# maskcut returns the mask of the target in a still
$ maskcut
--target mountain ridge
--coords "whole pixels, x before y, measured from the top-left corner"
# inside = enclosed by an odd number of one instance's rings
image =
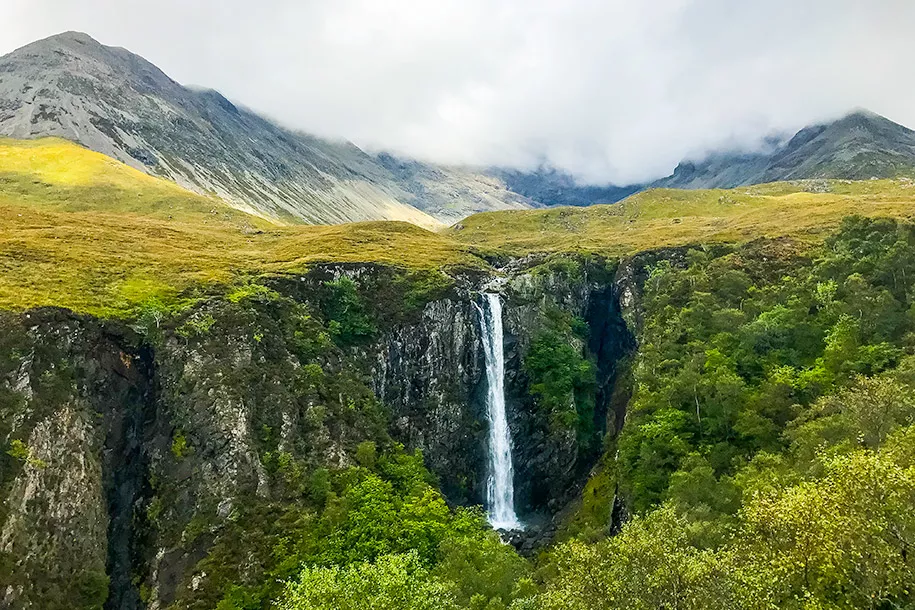
[[[816,124],[803,128],[785,143],[770,152],[713,153],[699,162],[683,161],[670,176],[650,183],[650,187],[681,188],[731,188],[753,184],[806,179],[835,179],[864,180],[874,178],[892,178],[915,170],[915,132],[873,112],[858,109],[834,121]]]
[[[32,43],[0,58],[0,135],[17,138],[56,136],[67,138],[152,175],[168,178],[195,192],[217,195],[243,211],[274,220],[320,224],[383,219],[404,220],[430,228],[480,210],[528,208],[531,204],[490,178],[458,170],[422,165],[407,179],[399,179],[374,157],[347,141],[334,142],[284,128],[263,117],[232,102],[214,90],[183,87],[146,59],[121,48],[104,46],[84,33],[67,32]]]
[[[280,223],[334,224],[370,220],[403,220],[429,228],[451,225],[476,212],[614,203],[647,188],[727,188],[786,180],[884,178],[915,172],[915,132],[867,110],[857,110],[837,120],[806,127],[787,140],[764,151],[713,151],[700,160],[684,160],[666,177],[648,183],[627,185],[580,185],[571,174],[546,166],[530,171],[498,167],[459,167],[436,165],[385,152],[369,153],[344,140],[329,140],[285,128],[208,88],[182,86],[149,61],[121,47],[109,47],[80,32],[68,32],[34,42],[0,58],[0,136],[19,138],[62,136],[154,176],[167,178],[196,193],[219,196],[238,209]]]
[[[652,188],[702,189],[717,188],[733,188],[754,184],[811,179],[831,179],[864,180],[874,178],[888,178],[915,173],[915,131],[865,109],[857,109],[834,121],[815,124],[804,128],[782,143],[774,143],[765,150],[715,150],[698,159],[683,159],[670,175],[647,183],[628,185],[590,185],[577,183],[572,176],[548,166],[530,172],[496,169],[493,173],[503,177],[508,187],[547,205],[571,205],[576,206],[618,202],[635,193]]]

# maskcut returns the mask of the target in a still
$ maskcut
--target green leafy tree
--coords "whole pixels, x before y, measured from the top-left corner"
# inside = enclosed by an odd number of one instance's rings
[[[593,363],[583,356],[582,344],[584,323],[558,311],[550,311],[547,316],[547,327],[535,336],[525,357],[523,367],[529,378],[529,389],[537,404],[548,416],[552,426],[557,429],[576,429],[580,441],[587,445],[596,442],[594,416],[596,381],[596,371]]]
[[[374,562],[357,563],[344,567],[307,567],[295,582],[289,584],[277,607],[283,610],[457,610],[453,585],[437,580],[428,573],[415,553],[381,556]]]
[[[322,300],[322,309],[324,313],[329,333],[334,340],[343,345],[351,345],[367,339],[374,335],[378,329],[369,313],[363,300],[359,294],[357,285],[351,278],[343,277],[335,281],[325,283],[326,294]]]
[[[726,564],[718,553],[699,549],[690,542],[688,522],[670,506],[655,511],[645,518],[634,518],[617,537],[589,546],[576,541],[561,545],[554,551],[551,569],[555,574],[539,600],[543,610],[610,610],[623,609],[654,610],[659,608],[698,609],[738,607],[732,581],[726,575]]]

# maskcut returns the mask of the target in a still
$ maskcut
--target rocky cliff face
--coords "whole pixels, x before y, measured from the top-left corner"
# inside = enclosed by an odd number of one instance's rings
[[[522,514],[551,516],[565,506],[599,456],[602,448],[594,442],[605,433],[618,431],[612,396],[620,366],[635,347],[634,340],[623,319],[619,304],[619,288],[612,269],[597,261],[562,261],[558,264],[547,262],[522,270],[513,269],[506,287],[507,306],[505,311],[508,346],[506,353],[506,391],[516,448],[516,501]],[[582,434],[580,420],[574,425],[558,425],[554,413],[546,412],[533,387],[533,373],[525,363],[533,342],[557,340],[571,344],[593,368],[593,386],[582,389],[583,397],[576,389],[569,397],[572,411],[591,420],[593,431],[589,437]],[[556,333],[556,316],[571,316],[572,320],[586,325],[584,334]],[[588,412],[582,403],[590,403],[594,411]]]
[[[585,320],[592,331],[568,343],[595,368],[592,417],[598,431],[616,429],[619,418],[611,399],[619,361],[633,346],[619,307],[620,287],[604,265],[580,260],[570,264],[529,260],[506,266],[500,279],[478,274],[460,275],[406,309],[393,308],[381,286],[398,285],[397,271],[365,266],[321,268],[303,278],[283,279],[268,289],[258,285],[201,304],[161,323],[149,322],[141,332],[55,309],[0,316],[0,433],[6,449],[0,458],[0,598],[8,608],[212,608],[226,582],[243,582],[257,570],[256,543],[239,539],[270,525],[307,498],[309,482],[319,471],[352,465],[360,442],[371,441],[382,447],[396,441],[421,450],[452,503],[480,504],[486,477],[485,391],[477,301],[481,288],[501,290],[505,306],[508,410],[514,440],[518,507],[523,517],[549,517],[570,499],[601,451],[573,426],[559,426],[532,388],[526,357],[557,318]],[[352,344],[339,344],[321,297],[325,286],[343,276],[353,279],[377,325],[375,335]]]
[[[618,363],[634,349],[634,341],[623,320],[619,302],[621,288],[603,262],[564,260],[558,263],[536,258],[506,264],[499,275],[460,277],[444,297],[429,302],[412,317],[389,326],[376,341],[355,350],[371,377],[371,386],[381,401],[391,409],[391,433],[407,446],[421,449],[431,470],[440,477],[442,490],[456,503],[483,503],[487,463],[485,387],[479,308],[481,291],[494,291],[502,293],[506,351],[506,399],[515,450],[516,500],[520,514],[553,513],[563,506],[599,453],[599,446],[584,447],[574,428],[553,425],[531,392],[531,380],[525,370],[525,360],[532,341],[551,326],[551,316],[558,313],[576,318],[591,329],[589,337],[564,336],[584,358],[593,362],[596,374],[594,419],[597,431],[615,430],[622,418],[609,412]],[[345,276],[364,281],[366,270],[358,266],[342,266],[317,273],[321,281]]]
[[[0,532],[0,555],[2,562],[0,597],[5,608],[95,608],[106,598],[110,582],[114,590],[130,580],[129,566],[136,536],[131,512],[144,464],[142,428],[154,398],[149,354],[131,346],[133,338],[113,331],[98,322],[57,310],[40,310],[17,316],[7,314],[0,318],[3,366],[0,378],[2,401],[2,432],[7,449],[2,456],[3,523]]]

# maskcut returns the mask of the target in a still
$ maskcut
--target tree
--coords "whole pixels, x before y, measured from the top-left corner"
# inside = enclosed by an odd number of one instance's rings
[[[735,608],[739,606],[732,589],[732,582],[723,568],[728,565],[727,558],[723,553],[696,548],[690,538],[688,521],[670,506],[666,505],[645,517],[637,517],[627,524],[618,536],[591,546],[575,541],[561,545],[554,551],[552,568],[555,575],[548,583],[546,591],[539,599],[543,610],[655,610],[659,609],[696,610],[711,608]]]
[[[288,585],[284,594],[277,605],[282,610],[423,610],[457,610],[454,587],[433,577],[423,567],[416,553],[380,556],[375,562],[362,562],[343,567],[311,567],[304,570],[298,580]]]
[[[852,453],[828,459],[825,478],[755,495],[743,510],[744,530],[736,546],[742,557],[742,584],[748,597],[778,608],[913,608],[912,586],[915,581],[915,559],[912,552],[915,537],[915,469],[898,465],[889,453],[859,450]]]

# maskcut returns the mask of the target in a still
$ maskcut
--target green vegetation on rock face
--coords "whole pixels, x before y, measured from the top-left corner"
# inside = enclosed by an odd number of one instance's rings
[[[366,595],[370,590],[352,589],[352,578],[369,578],[380,600],[390,595],[403,604],[408,602],[406,586],[441,591],[445,599],[463,599],[467,588],[487,593],[486,601],[511,597],[515,583],[527,573],[526,563],[498,542],[478,511],[450,510],[422,465],[422,455],[410,455],[396,449],[379,456],[373,467],[355,466],[332,473],[327,488],[316,494],[314,474],[305,500],[276,506],[261,503],[241,508],[198,569],[207,576],[206,584],[195,592],[188,608],[250,609],[268,607],[275,599],[280,607],[297,608],[331,594],[324,602],[332,604],[337,594],[342,607],[360,600],[346,595]],[[476,579],[482,571],[500,579],[482,588]],[[467,554],[497,561],[468,565]],[[245,567],[244,557],[257,557],[257,568]],[[300,581],[285,592],[285,581]]]
[[[343,345],[351,345],[363,340],[367,340],[378,331],[376,326],[367,312],[365,305],[357,291],[356,283],[347,276],[325,284],[328,294],[323,304],[324,315],[328,322],[328,329],[331,336]]]
[[[432,603],[417,591],[441,593],[434,603],[453,603],[455,608],[507,608],[515,598],[531,595],[530,565],[496,537],[479,509],[449,508],[418,451],[410,453],[388,436],[389,413],[365,385],[365,380],[345,351],[363,342],[379,317],[365,287],[344,276],[329,282],[314,281],[314,307],[253,283],[163,319],[156,335],[157,369],[162,379],[161,401],[169,407],[170,437],[153,462],[150,477],[154,496],[146,504],[145,514],[157,546],[168,549],[175,569],[181,575],[173,592],[163,588],[161,581],[138,579],[141,589],[179,609],[244,610],[309,607],[318,600],[343,606],[361,603],[368,591],[353,584],[364,578],[380,607],[409,607],[411,603]],[[426,275],[403,273],[398,290],[430,295]],[[235,474],[230,482],[215,476],[224,459],[232,459]]]
[[[594,416],[596,381],[594,364],[583,356],[582,342],[587,340],[588,325],[582,320],[572,317],[558,309],[549,310],[545,326],[533,339],[524,360],[523,367],[530,380],[530,390],[538,407],[544,410],[553,428],[576,430],[580,443],[584,448],[600,440],[595,435]]]

